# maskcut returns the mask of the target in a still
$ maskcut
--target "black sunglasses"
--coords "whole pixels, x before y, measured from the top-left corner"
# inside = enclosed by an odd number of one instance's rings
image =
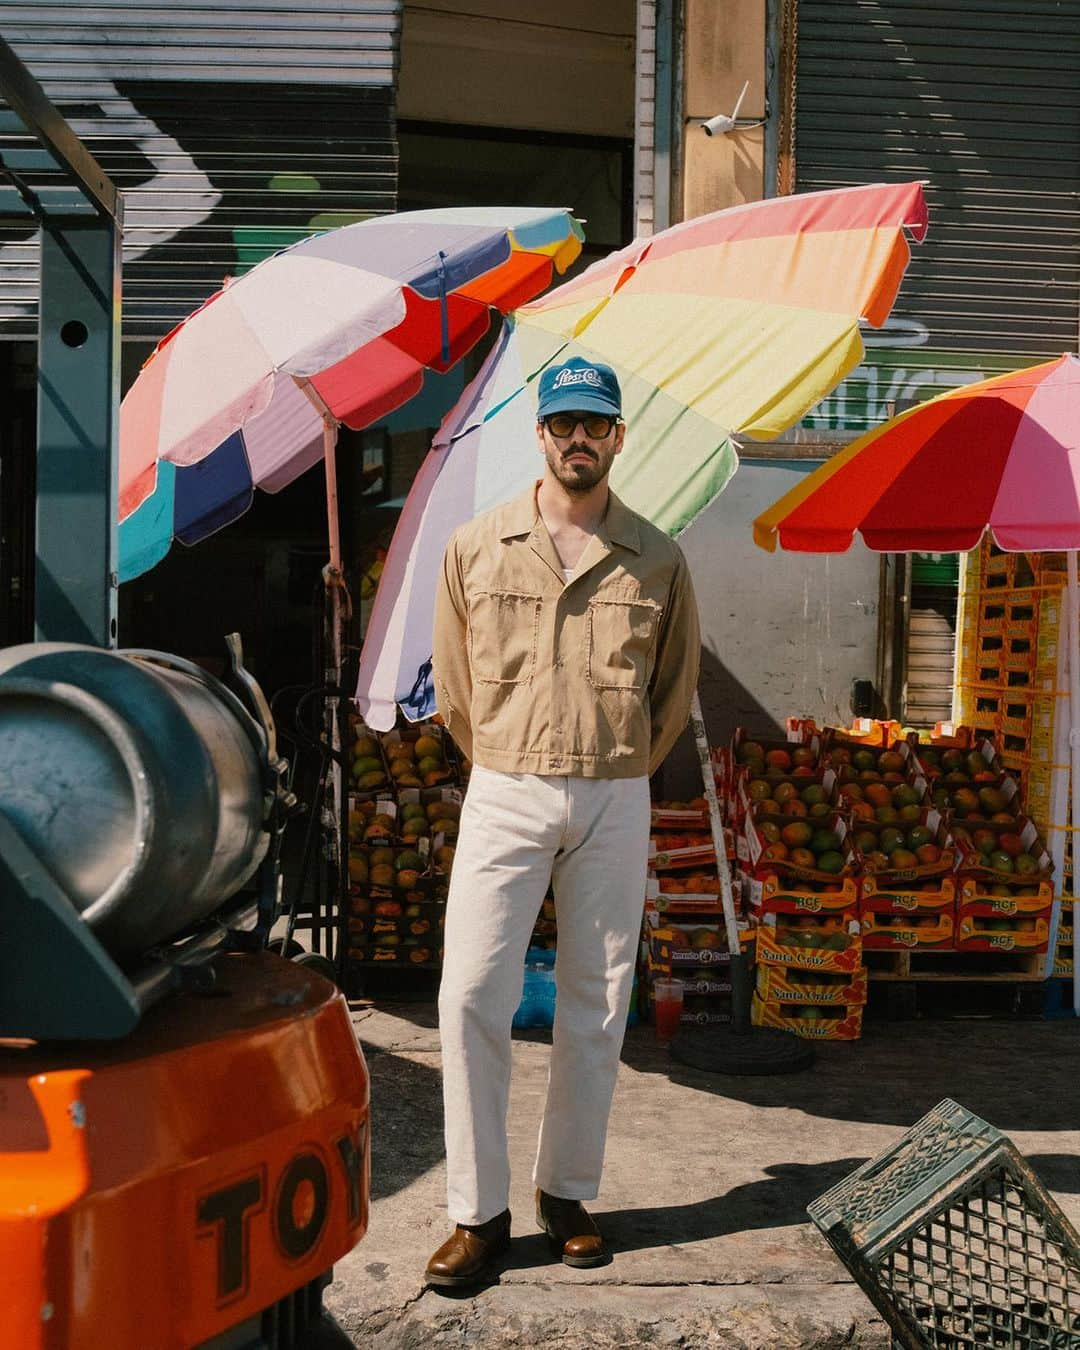
[[[604,439],[609,435],[612,429],[619,421],[619,417],[596,413],[577,413],[563,412],[549,415],[543,420],[549,431],[556,437],[563,438],[571,436],[579,424],[583,427],[587,436],[593,439]]]

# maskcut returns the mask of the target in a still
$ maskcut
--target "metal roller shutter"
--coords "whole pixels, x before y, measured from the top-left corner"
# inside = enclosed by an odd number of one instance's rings
[[[125,196],[123,337],[156,341],[232,276],[286,244],[317,230],[395,209],[397,184],[394,94],[402,0],[262,0],[220,5],[173,0],[166,8],[129,0],[0,2],[0,30]],[[0,229],[0,338],[26,338],[36,334],[37,238],[32,223]],[[14,118],[0,111],[0,156],[13,168],[31,144]]]
[[[1076,0],[797,0],[795,174],[799,192],[873,181],[926,180],[931,227],[925,242],[916,247],[893,316],[881,334],[869,329],[867,360],[807,421],[807,426],[839,431],[859,431],[944,388],[1075,350],[1080,319],[1080,2]]]

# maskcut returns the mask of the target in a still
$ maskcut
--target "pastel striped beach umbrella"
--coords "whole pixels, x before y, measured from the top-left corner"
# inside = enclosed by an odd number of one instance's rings
[[[391,727],[399,706],[413,719],[433,712],[430,661],[435,583],[448,536],[458,524],[518,493],[543,470],[534,435],[537,376],[550,363],[578,355],[612,364],[620,378],[628,427],[625,446],[612,471],[612,486],[629,505],[675,536],[723,489],[737,466],[736,437],[770,439],[793,424],[858,364],[863,354],[860,320],[879,326],[888,315],[910,255],[906,234],[922,239],[926,226],[926,205],[919,184],[871,186],[761,201],[693,219],[621,250],[513,314],[485,365],[446,419],[407,499],[387,558],[361,655],[358,702],[371,726]]]
[[[446,371],[488,330],[492,308],[506,313],[539,293],[580,254],[582,234],[567,210],[535,208],[463,208],[386,215],[313,236],[269,258],[221,290],[160,342],[121,404],[119,497],[121,580],[137,576],[162,558],[175,538],[192,545],[248,510],[256,488],[275,493],[322,459],[330,472],[338,424],[358,429],[376,423],[422,390],[425,371]],[[329,477],[331,566],[337,568],[336,489]]]
[[[1059,877],[1063,873],[1066,777],[1058,772],[1071,750],[1072,820],[1080,823],[1080,589],[1076,564],[1080,541],[1080,359],[1068,353],[1055,360],[945,392],[871,430],[822,465],[753,522],[754,539],[762,548],[821,553],[847,551],[857,532],[873,550],[893,552],[959,552],[974,549],[988,529],[999,547],[1007,551],[1065,551],[1068,573],[1066,617],[1069,678],[1069,727],[1059,718],[1051,817],[1056,824],[1050,847]],[[1074,933],[1080,921],[1080,867],[1073,867]],[[1080,1016],[1080,962],[1074,971],[1074,1009]],[[1052,962],[1057,919],[1055,915],[1045,973]]]

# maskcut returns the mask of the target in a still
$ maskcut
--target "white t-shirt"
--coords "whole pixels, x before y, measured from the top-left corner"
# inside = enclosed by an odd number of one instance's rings
[[[564,576],[565,582],[569,582],[573,575],[575,569],[563,567],[562,569]]]

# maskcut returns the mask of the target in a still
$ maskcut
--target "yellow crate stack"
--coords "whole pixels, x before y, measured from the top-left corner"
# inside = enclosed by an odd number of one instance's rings
[[[1030,814],[1042,831],[1048,826],[1055,726],[1062,699],[1058,686],[1058,639],[1064,578],[1059,556],[999,553],[988,539],[965,558],[959,610],[955,721],[972,727],[976,735],[992,737],[1006,767],[1019,776]]]

